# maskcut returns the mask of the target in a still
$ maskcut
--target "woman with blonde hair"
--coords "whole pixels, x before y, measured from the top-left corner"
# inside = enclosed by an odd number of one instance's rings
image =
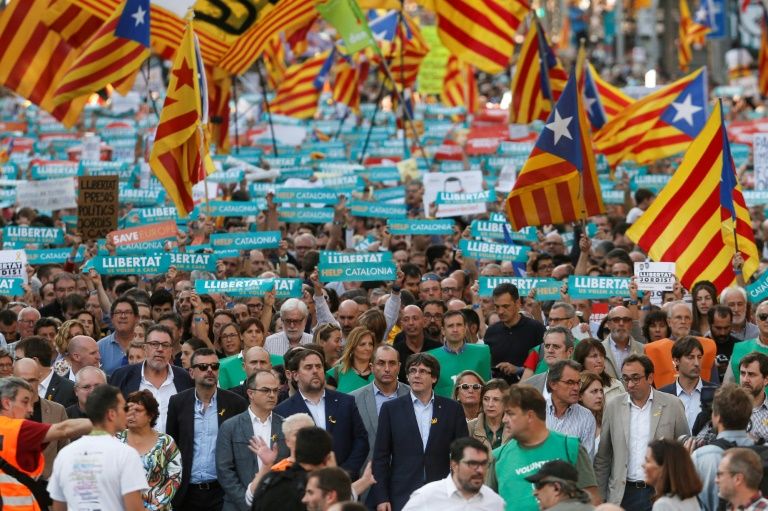
[[[481,410],[481,392],[485,383],[482,377],[476,371],[470,370],[464,370],[456,376],[455,383],[452,395],[452,399],[462,405],[465,415],[467,421],[476,419]]]
[[[364,327],[359,326],[352,329],[346,340],[346,345],[341,357],[334,367],[328,370],[326,374],[329,385],[334,386],[340,392],[348,393],[364,386],[373,381],[373,376],[371,364],[376,343],[373,332]]]
[[[65,321],[59,328],[54,339],[54,344],[57,354],[53,363],[53,367],[57,374],[63,377],[69,374],[71,366],[68,357],[68,348],[70,340],[77,335],[85,335],[86,330],[83,324],[79,321],[75,319]]]

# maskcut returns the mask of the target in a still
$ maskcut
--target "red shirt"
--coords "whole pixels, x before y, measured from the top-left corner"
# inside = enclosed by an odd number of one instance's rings
[[[43,442],[52,424],[47,424],[39,423],[29,420],[25,420],[20,428],[17,448],[17,462],[19,467],[27,471],[34,471],[37,467],[39,456],[48,444]]]

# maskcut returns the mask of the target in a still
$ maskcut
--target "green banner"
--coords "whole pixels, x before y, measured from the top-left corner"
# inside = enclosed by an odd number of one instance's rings
[[[222,248],[237,248],[241,250],[248,250],[277,248],[282,236],[280,231],[258,231],[260,232],[210,234],[210,241],[212,246],[217,249]]]
[[[526,262],[530,248],[518,245],[511,245],[471,240],[462,239],[459,244],[459,248],[462,252],[462,256],[474,259],[484,259],[517,262]]]
[[[162,255],[142,256],[98,256],[94,258],[92,263],[94,268],[99,274],[106,275],[116,275],[137,274],[141,275],[152,274],[159,274],[167,272],[170,266],[171,258],[167,253]]]
[[[302,283],[301,279],[285,279],[281,278],[273,279],[243,278],[234,278],[236,279],[218,280],[197,280],[195,283],[195,291],[200,294],[208,294],[212,293],[221,294],[225,294],[231,297],[240,297],[263,296],[268,292],[274,289],[276,292],[276,298],[300,298],[302,295]]]
[[[390,234],[397,235],[449,235],[453,234],[455,223],[453,220],[442,220],[421,219],[417,220],[389,220],[387,224]]]
[[[322,17],[335,28],[343,40],[347,52],[351,54],[364,49],[370,46],[378,48],[369,28],[365,17],[356,0],[321,0],[315,2],[315,7]]]
[[[619,296],[625,298],[629,298],[629,288],[630,278],[626,277],[601,277],[579,276],[570,276],[568,279],[568,293],[571,298],[576,299],[601,299]]]

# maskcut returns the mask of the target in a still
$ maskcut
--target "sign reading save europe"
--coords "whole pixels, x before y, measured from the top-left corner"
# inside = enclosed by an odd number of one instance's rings
[[[321,251],[318,265],[319,277],[322,282],[343,281],[393,281],[396,276],[396,270],[391,252],[347,253],[328,251]]]

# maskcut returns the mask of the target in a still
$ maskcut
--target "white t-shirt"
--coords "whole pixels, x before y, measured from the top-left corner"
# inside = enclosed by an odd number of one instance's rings
[[[123,496],[131,492],[144,490],[149,488],[142,462],[137,451],[129,446],[108,435],[87,435],[63,448],[58,454],[54,462],[53,470],[47,489],[52,499],[66,503],[70,511],[113,511],[124,510]]]

